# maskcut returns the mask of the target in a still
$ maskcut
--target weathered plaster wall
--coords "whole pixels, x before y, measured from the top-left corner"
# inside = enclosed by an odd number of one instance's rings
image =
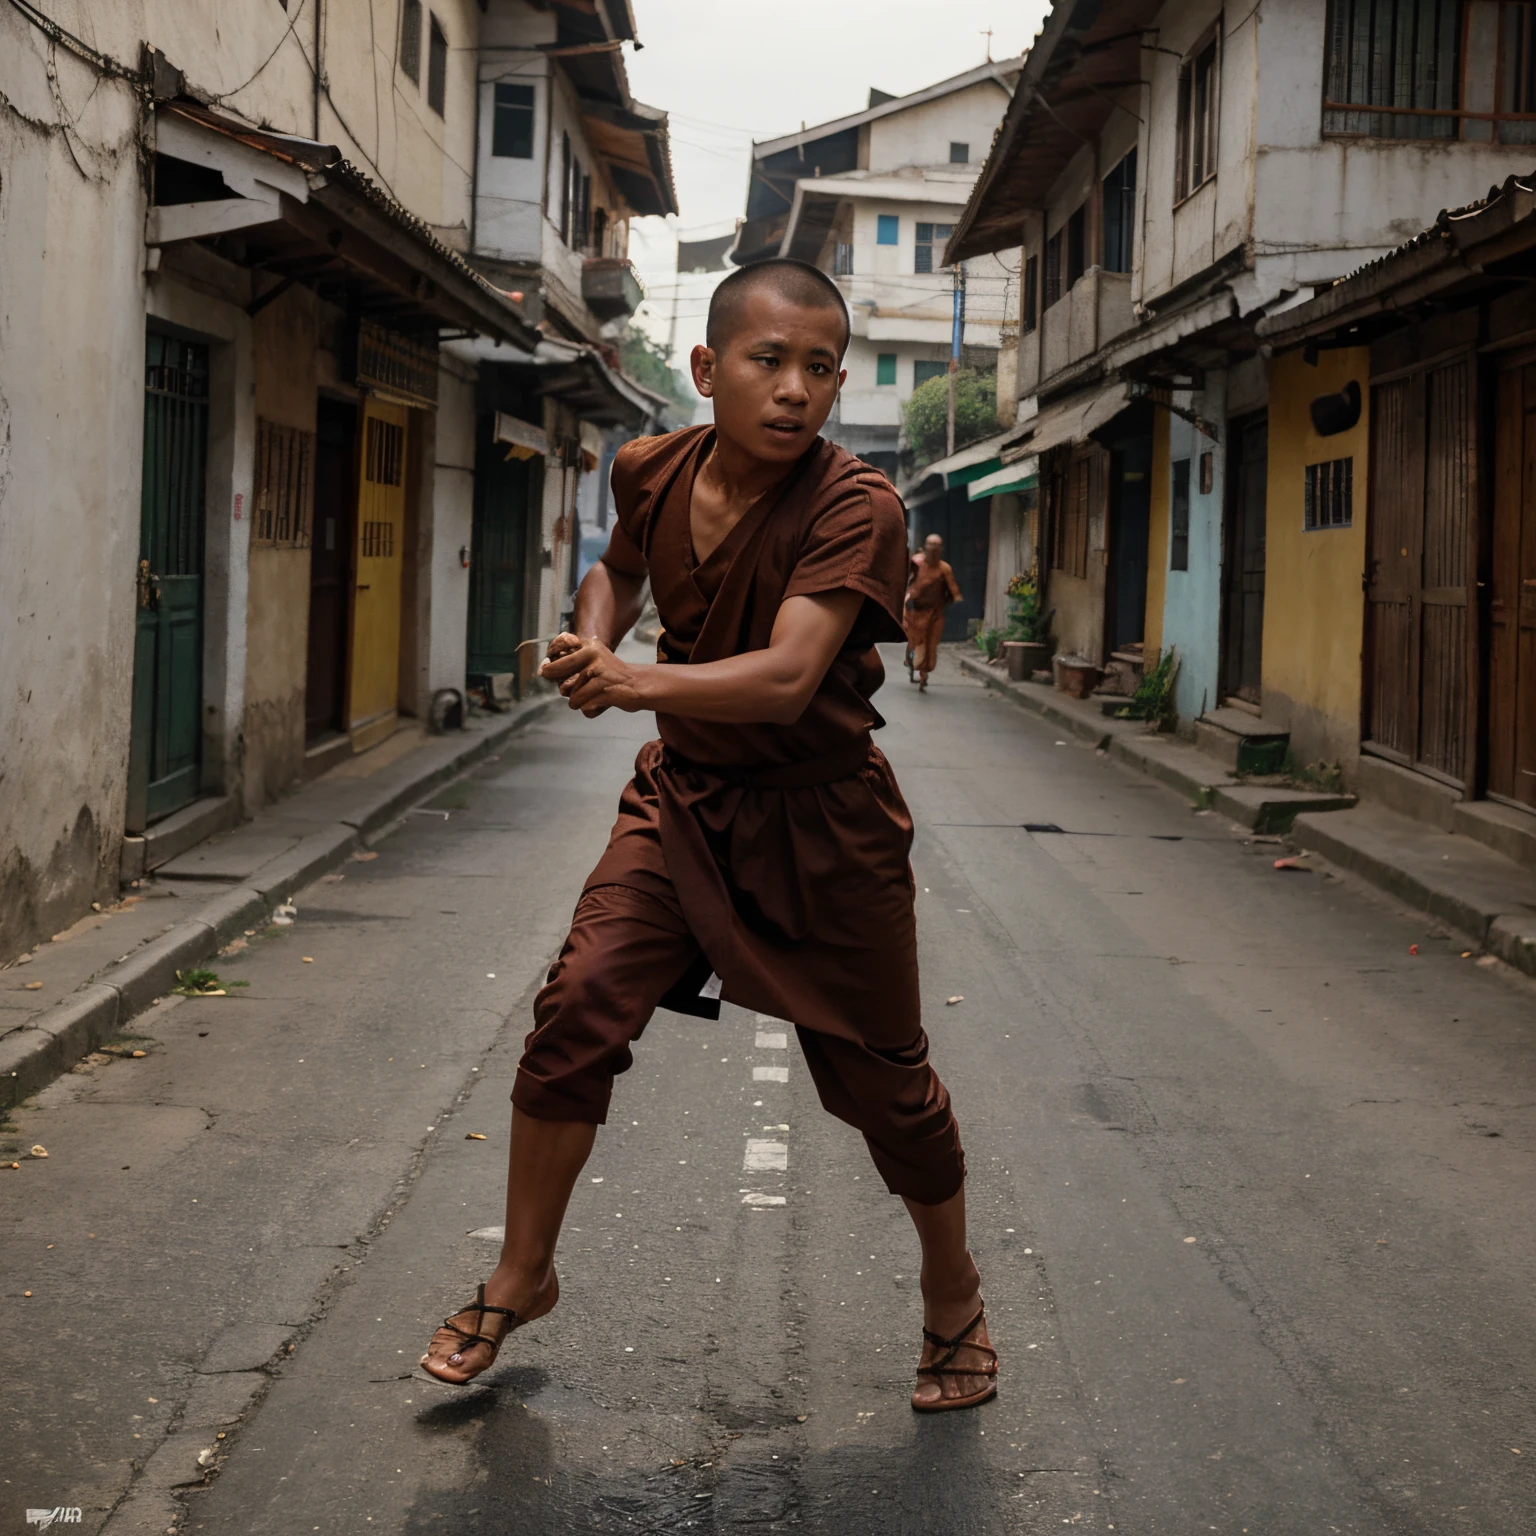
[[[1144,628],[1144,655],[1149,665],[1160,656],[1164,637],[1164,611],[1167,581],[1170,478],[1170,415],[1166,410],[1156,410],[1153,417],[1146,597]]]
[[[1265,604],[1262,689],[1264,718],[1290,730],[1292,751],[1300,762],[1324,760],[1352,769],[1359,755],[1364,602],[1362,594],[1368,491],[1369,348],[1321,352],[1316,366],[1308,366],[1299,351],[1274,358],[1270,378]],[[1304,466],[1353,456],[1353,522],[1351,527],[1311,531],[1304,530]],[[1359,425],[1347,432],[1319,439],[1312,427],[1308,406],[1317,395],[1340,390],[1351,378],[1360,384],[1364,402]]]
[[[1180,661],[1175,687],[1175,709],[1184,720],[1191,720],[1219,703],[1219,669],[1222,515],[1224,492],[1224,446],[1210,440],[1181,418],[1171,416],[1168,429],[1169,480],[1164,481],[1163,495],[1170,494],[1172,462],[1182,459],[1190,460],[1190,517],[1188,570],[1172,571],[1164,560],[1165,586],[1161,643],[1178,649]],[[1221,372],[1208,373],[1204,394],[1176,394],[1175,401],[1218,423],[1225,418],[1225,377]],[[1212,489],[1207,495],[1200,492],[1199,459],[1204,453],[1212,454]]]
[[[1029,571],[1034,560],[1033,515],[1038,493],[1029,492],[1012,492],[990,498],[990,539],[983,623],[984,627],[1005,627],[1008,621],[1009,601],[1006,587],[1015,575]]]
[[[63,928],[97,900],[116,892],[129,740],[143,398],[142,195],[136,102],[61,50],[55,53],[12,7],[0,9],[0,961]]]
[[[304,764],[310,553],[308,547],[274,547],[253,543],[249,551],[249,572],[244,723],[244,779],[246,808],[250,811],[277,798],[301,778]],[[317,390],[317,315],[313,293],[296,287],[258,313],[252,325],[256,417],[311,433],[315,431]]]
[[[948,165],[951,141],[968,143],[969,164],[978,168],[984,160],[1009,99],[1001,85],[993,81],[984,81],[968,88],[879,119],[869,125],[869,172],[879,175],[905,166]]]

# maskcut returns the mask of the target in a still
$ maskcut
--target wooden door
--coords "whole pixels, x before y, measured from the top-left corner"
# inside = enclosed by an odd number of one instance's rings
[[[1367,541],[1367,599],[1365,749],[1464,788],[1472,778],[1467,725],[1470,713],[1469,590],[1475,571],[1470,557],[1476,495],[1472,359],[1462,356],[1375,385],[1372,396],[1370,517]]]
[[[1487,786],[1490,795],[1536,809],[1536,365],[1506,371],[1500,378],[1491,572]]]
[[[1257,704],[1261,699],[1266,550],[1267,418],[1261,417],[1238,424],[1234,430],[1227,499],[1227,533],[1224,578],[1224,693]]]
[[[508,459],[505,446],[491,441],[489,420],[482,424],[476,474],[471,546],[467,648],[467,672],[479,675],[517,672],[517,646],[524,637],[523,624],[530,510],[537,505],[536,486],[541,460]]]
[[[347,718],[355,749],[362,752],[391,733],[397,719],[405,494],[406,408],[367,397],[362,411],[353,566],[354,577]]]
[[[207,346],[150,332],[146,341],[146,388],[141,489],[141,534],[137,572],[137,610],[126,828],[134,833],[194,800],[199,790],[201,733],[202,602],[208,410],[209,354]]]
[[[343,727],[347,681],[347,637],[351,595],[357,463],[357,406],[323,397],[318,401],[316,443],[313,531],[310,546],[310,582],[305,713],[307,742]]]

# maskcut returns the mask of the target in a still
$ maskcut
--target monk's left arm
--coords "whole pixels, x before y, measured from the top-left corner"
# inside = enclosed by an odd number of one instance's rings
[[[788,598],[781,603],[767,648],[712,662],[686,665],[634,664],[621,659],[600,643],[587,642],[578,650],[545,664],[543,675],[557,681],[572,707],[590,715],[612,706],[627,711],[647,710],[722,723],[794,723],[803,713],[849,635],[865,599],[850,588]]]

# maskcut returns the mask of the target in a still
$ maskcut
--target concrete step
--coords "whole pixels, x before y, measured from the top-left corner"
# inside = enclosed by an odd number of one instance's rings
[[[1536,813],[1497,802],[1484,800],[1468,801],[1463,800],[1452,806],[1450,830],[1474,839],[1525,868],[1536,870]]]
[[[1351,809],[1356,803],[1354,796],[1284,787],[1240,784],[1214,787],[1211,796],[1211,808],[1260,833],[1288,833],[1299,814],[1332,812]]]
[[[1207,712],[1194,722],[1196,745],[1234,773],[1274,773],[1282,767],[1288,747],[1289,733],[1239,709],[1227,706]]]
[[[1473,942],[1529,974],[1536,975],[1536,874],[1471,838],[1448,833],[1375,805],[1363,804],[1346,813],[1297,815],[1291,834],[1295,842],[1318,853],[1408,904],[1433,916],[1466,934]]]
[[[141,836],[125,838],[120,873],[121,882],[126,884],[173,861],[187,850],[235,825],[238,819],[237,805],[231,795],[201,798],[148,828]]]

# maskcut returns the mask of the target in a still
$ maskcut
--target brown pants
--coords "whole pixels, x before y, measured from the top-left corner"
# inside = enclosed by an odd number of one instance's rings
[[[699,959],[700,952],[677,903],[615,884],[589,888],[579,901],[567,940],[535,1002],[535,1028],[527,1037],[512,1096],[515,1107],[536,1119],[604,1123],[615,1076],[632,1065],[631,1045],[642,1034],[661,998]],[[964,1180],[964,1158],[947,1091],[930,1065],[923,1030],[903,1048],[891,1050],[796,1028],[800,1045],[824,1108],[863,1133],[876,1166],[891,1192],[925,1204],[940,1204],[958,1192]]]
[[[914,663],[923,678],[937,667],[938,649],[944,626],[944,607],[936,608],[910,608],[905,611],[905,627],[908,644],[914,655]]]

